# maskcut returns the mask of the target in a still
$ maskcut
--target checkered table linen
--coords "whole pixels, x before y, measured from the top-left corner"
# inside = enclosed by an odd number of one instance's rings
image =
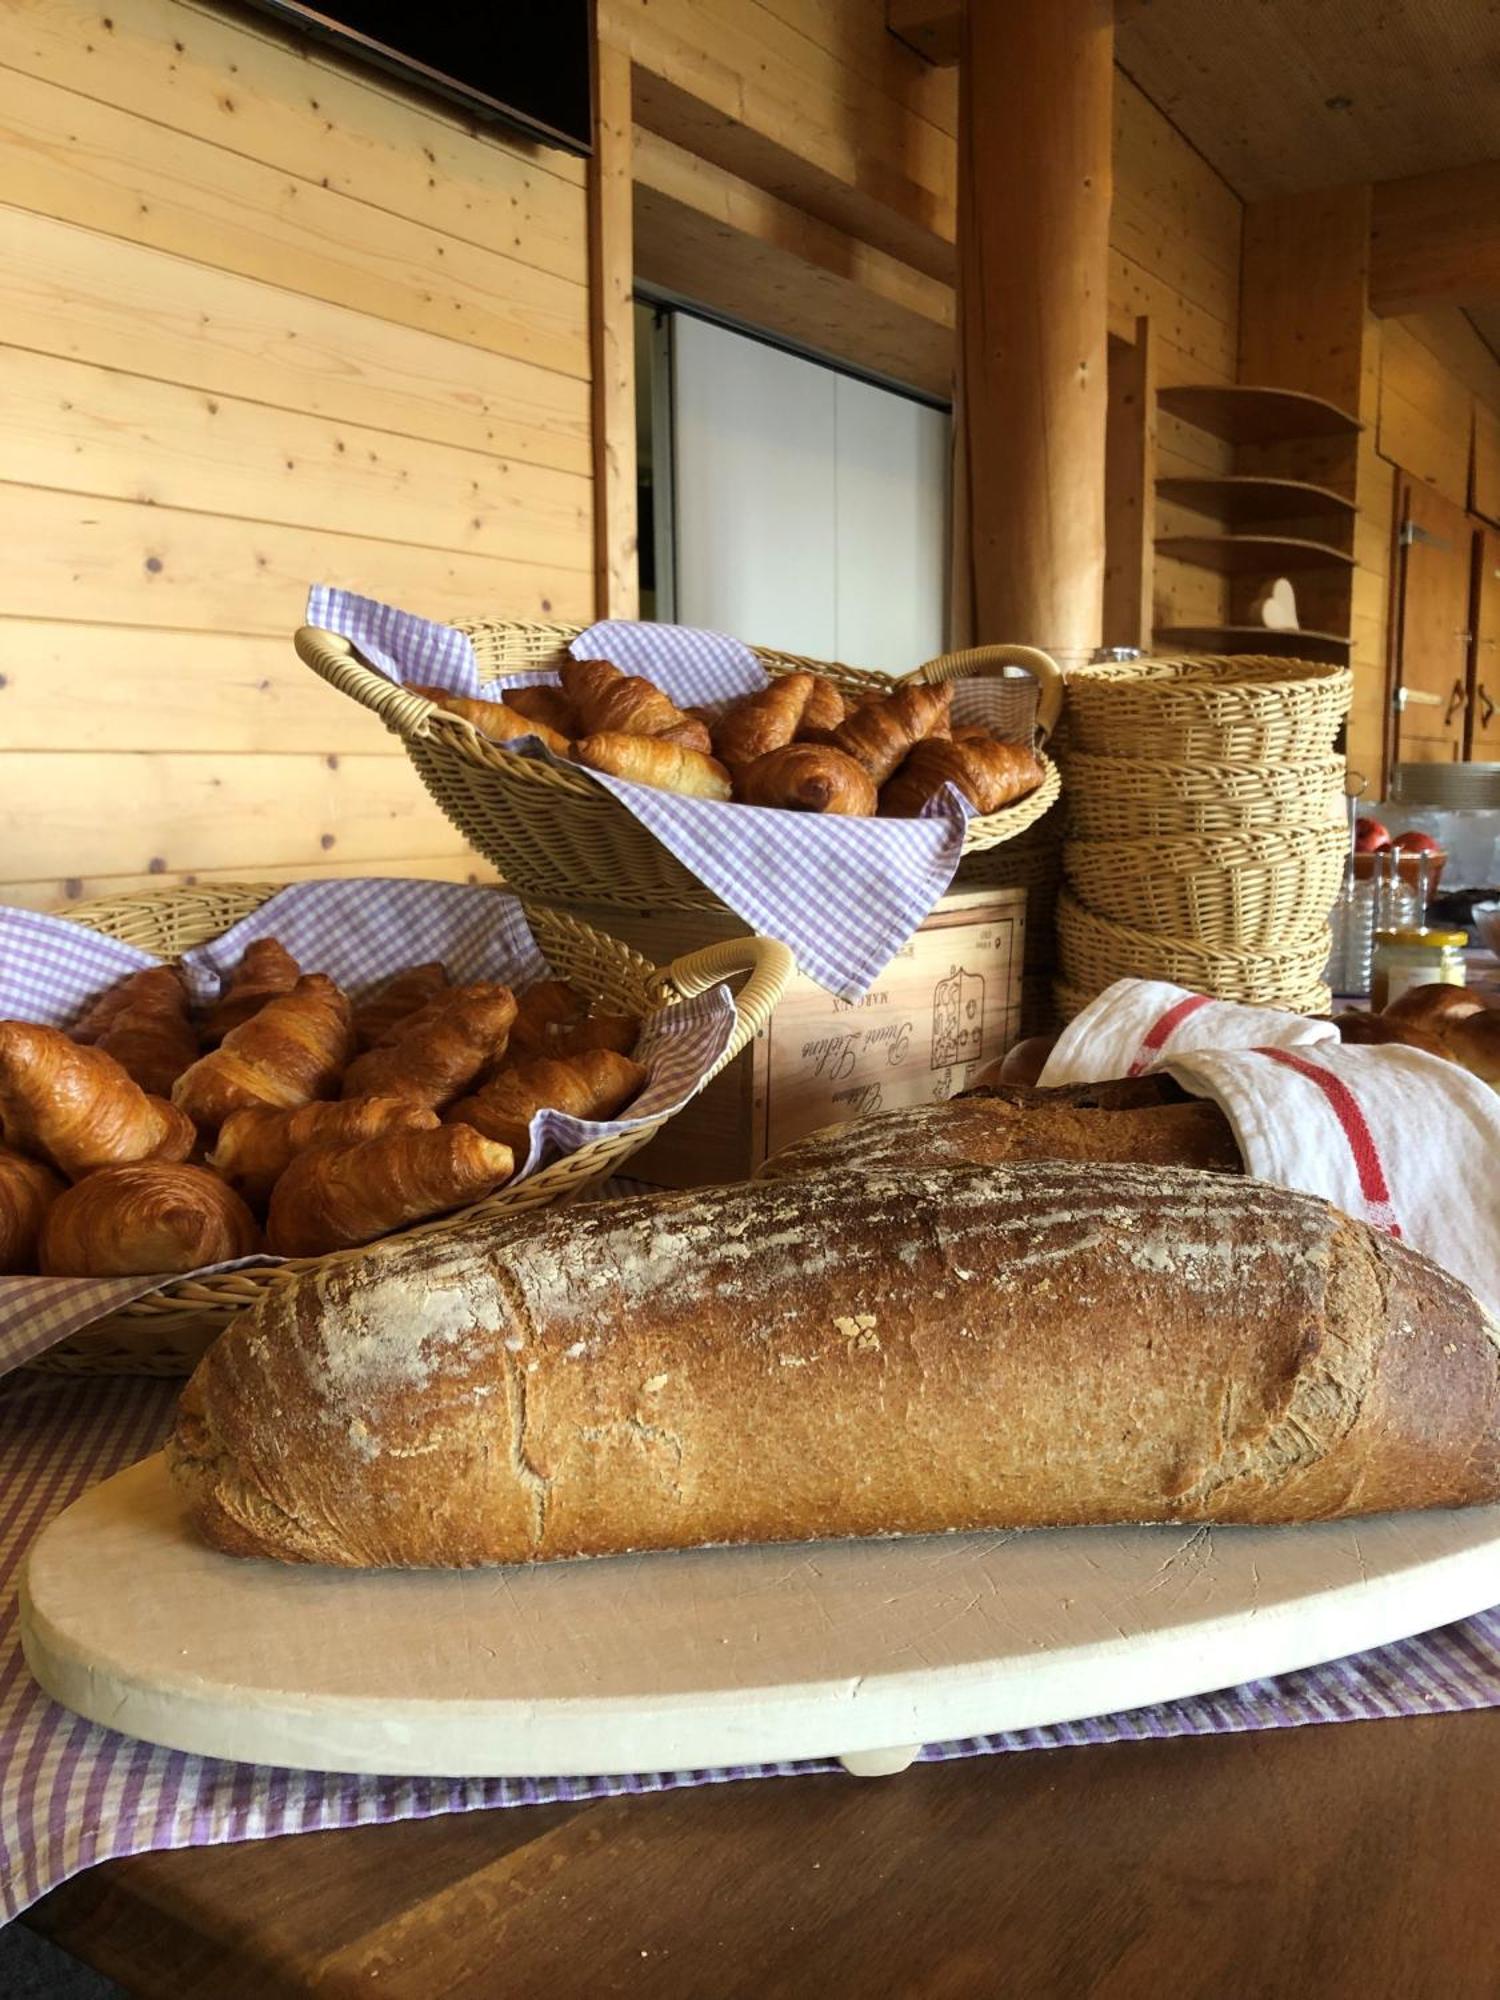
[[[136,1853],[510,1806],[655,1792],[739,1780],[836,1771],[831,1760],[554,1779],[413,1779],[321,1774],[217,1761],[165,1750],[83,1721],[47,1698],[29,1678],[19,1647],[14,1602],[21,1558],[39,1529],[83,1490],[159,1448],[171,1424],[176,1385],[126,1378],[79,1381],[22,1375],[0,1382],[0,1460],[5,1498],[0,1539],[0,1894],[6,1919],[95,1861]],[[987,1754],[1471,1710],[1500,1704],[1500,1610],[1365,1655],[1200,1697],[1072,1723],[929,1745],[921,1760],[939,1762]]]
[[[862,819],[786,812],[690,798],[591,772],[680,862],[758,933],[785,941],[804,973],[841,998],[858,999],[909,939],[947,889],[959,862],[970,807],[951,785],[929,817],[913,820]],[[669,625],[605,620],[579,636],[569,649],[579,658],[604,658],[659,685],[681,706],[718,706],[766,686],[769,677],[749,647],[725,635]],[[344,591],[317,585],[308,598],[307,623],[346,636],[369,662],[394,679],[474,694],[480,685],[472,648],[463,634]],[[1029,740],[1035,712],[1035,686],[1029,679],[961,682],[955,689],[954,715]],[[501,675],[494,688],[557,681],[555,672]],[[516,751],[557,762],[535,739],[518,739]]]
[[[182,963],[195,1002],[210,1005],[252,941],[273,934],[308,968],[325,971],[356,1000],[402,966],[441,959],[456,984],[488,979],[525,988],[550,973],[517,898],[493,889],[423,880],[348,879],[298,883],[277,894],[219,938],[185,953]],[[0,1019],[15,1018],[66,1028],[95,997],[126,974],[157,962],[150,954],[107,938],[66,919],[0,906]],[[647,1084],[622,1120],[589,1122],[554,1111],[539,1111],[531,1121],[531,1148],[518,1179],[592,1141],[613,1136],[678,1108],[690,1098],[729,1043],[735,1010],[726,986],[655,1015],[647,1025],[635,1055],[648,1071]],[[109,1313],[156,1289],[162,1278],[91,1279],[0,1276],[0,1369],[21,1364]],[[261,1256],[205,1268],[220,1272],[281,1261]]]

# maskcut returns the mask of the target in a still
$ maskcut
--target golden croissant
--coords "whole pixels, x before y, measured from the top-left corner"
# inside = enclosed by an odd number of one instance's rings
[[[167,1098],[180,1074],[199,1056],[198,1036],[189,1017],[187,992],[180,974],[173,967],[157,966],[132,974],[104,998],[112,1003],[92,1038],[92,1044],[110,1054],[145,1092]],[[84,1021],[100,1018],[94,1009]]]
[[[270,1001],[226,1035],[219,1048],[200,1058],[178,1079],[171,1100],[204,1131],[216,1130],[231,1111],[256,1105],[290,1109],[333,1093],[352,1047],[351,1007],[347,998],[325,974],[300,976],[291,992]]]
[[[302,971],[297,961],[275,937],[265,937],[249,944],[223,993],[203,1023],[203,1040],[208,1047],[218,1044],[231,1030],[243,1024],[271,1000],[282,997],[293,990]]]
[[[0,1021],[0,1137],[14,1149],[42,1157],[72,1180],[102,1167],[138,1161],[185,1159],[197,1139],[191,1121],[167,1102],[146,1094],[104,1049],[78,1045],[61,1031],[28,1022]]]
[[[362,1097],[344,1101],[317,1101],[294,1110],[253,1107],[232,1112],[220,1128],[216,1144],[207,1163],[257,1211],[264,1208],[279,1177],[298,1154],[317,1144],[354,1144],[392,1130],[432,1129],[440,1122],[436,1113],[406,1099],[389,1097]]]
[[[98,1276],[180,1273],[254,1254],[261,1248],[259,1229],[242,1199],[211,1172],[195,1166],[154,1162],[101,1169],[60,1196],[49,1208],[41,1229],[38,1267],[47,1275]]]
[[[0,1146],[0,1275],[35,1271],[37,1267],[37,1239],[49,1207],[64,1191],[65,1183],[45,1163]]]
[[[511,1176],[514,1162],[511,1150],[484,1137],[465,1124],[445,1124],[428,1131],[393,1131],[359,1144],[317,1146],[297,1156],[278,1180],[271,1198],[267,1234],[272,1251],[289,1257],[315,1256],[362,1243],[479,1200]]]
[[[345,1073],[342,1093],[345,1099],[371,1095],[396,1096],[439,1111],[501,1058],[518,1007],[509,987],[478,983],[450,989],[409,1018],[395,1039],[360,1056]]]
[[[548,1108],[582,1119],[603,1121],[615,1118],[639,1092],[648,1076],[644,1067],[614,1050],[593,1048],[565,1061],[543,1056],[500,1073],[478,1092],[457,1102],[447,1114],[449,1122],[464,1124],[508,1146],[518,1161],[524,1160],[529,1150],[529,1125],[534,1114]]]
[[[403,969],[388,980],[371,996],[355,1008],[353,1019],[356,1047],[365,1050],[391,1040],[418,1010],[447,990],[449,983],[445,967],[440,962],[432,961]]]

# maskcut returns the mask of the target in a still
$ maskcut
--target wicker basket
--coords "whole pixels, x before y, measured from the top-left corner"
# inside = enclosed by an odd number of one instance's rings
[[[1073,837],[1092,840],[1172,839],[1185,836],[1242,835],[1257,829],[1344,826],[1344,761],[1334,755],[1275,765],[1183,764],[1076,752],[1064,759],[1067,824]]]
[[[542,952],[560,977],[621,1012],[645,1014],[705,992],[727,978],[749,974],[737,996],[730,1042],[713,1073],[724,1067],[764,1028],[793,971],[787,947],[759,937],[730,940],[691,952],[660,971],[623,944],[563,913],[528,907],[527,917]],[[53,1372],[187,1374],[224,1324],[292,1272],[362,1257],[360,1248],[323,1258],[292,1260],[278,1267],[174,1280],[53,1348],[31,1365]],[[74,921],[168,959],[213,938],[256,910],[281,885],[249,884],[163,890],[73,905],[62,913]],[[592,1143],[473,1206],[380,1241],[387,1243],[447,1232],[480,1216],[497,1218],[570,1201],[614,1173],[668,1122],[662,1117],[632,1132]]]
[[[1285,832],[1268,830],[1249,835],[1173,840],[1069,841],[1063,850],[1068,883],[1080,901],[1098,915],[1223,953],[1268,952],[1324,922],[1339,890],[1349,838],[1342,828],[1332,826]]]
[[[1068,680],[1068,747],[1093,755],[1160,760],[1183,764],[1262,764],[1328,757],[1348,710],[1353,678],[1348,669],[1326,663],[1248,655],[1147,660],[1079,669]]]
[[[1220,953],[1180,938],[1143,931],[1100,918],[1065,892],[1058,905],[1059,970],[1064,985],[1092,995],[1122,977],[1169,980],[1192,990],[1228,1000],[1293,1008],[1320,982],[1332,941],[1326,923],[1308,940],[1277,953]]]
[[[723,910],[724,905],[585,770],[511,752],[479,735],[471,726],[372,669],[343,636],[305,626],[295,635],[296,652],[311,669],[335,688],[371,709],[402,742],[430,795],[462,834],[524,896],[551,904],[606,903],[637,909]],[[583,626],[504,621],[464,624],[485,681],[519,670],[556,668]],[[936,683],[1002,673],[1007,664],[1026,666],[1040,682],[1038,728],[1048,736],[1061,709],[1062,675],[1048,655],[1024,646],[990,646],[939,657],[908,678]],[[1044,755],[1045,780],[1035,792],[994,814],[969,819],[963,852],[967,855],[1008,841],[1034,823],[1059,798],[1060,780],[1055,766]],[[891,689],[890,677],[756,648],[758,658],[771,676],[809,669],[825,674],[851,695]]]

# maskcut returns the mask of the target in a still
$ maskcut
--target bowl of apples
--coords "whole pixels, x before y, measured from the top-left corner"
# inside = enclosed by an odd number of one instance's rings
[[[1355,820],[1354,843],[1354,873],[1357,880],[1371,880],[1387,865],[1381,857],[1393,852],[1396,856],[1396,870],[1401,880],[1414,889],[1419,887],[1422,856],[1428,856],[1427,894],[1429,898],[1436,895],[1447,858],[1446,850],[1433,835],[1419,829],[1411,829],[1393,836],[1383,823],[1373,817],[1361,816]]]

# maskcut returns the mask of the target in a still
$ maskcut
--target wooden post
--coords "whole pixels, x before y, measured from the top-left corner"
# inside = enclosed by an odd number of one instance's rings
[[[596,616],[634,618],[638,610],[635,379],[633,325],[632,124],[631,62],[627,52],[603,40],[599,44],[594,156],[589,165],[590,298],[596,592]]]
[[[961,85],[959,225],[959,396],[962,435],[956,469],[955,524],[966,524],[966,547],[955,547],[955,621],[962,639],[1037,643],[1069,666],[1083,661],[1100,641],[1105,553],[1105,462],[1107,402],[1107,278],[1113,99],[1113,12],[1111,0],[970,0],[965,16]]]

